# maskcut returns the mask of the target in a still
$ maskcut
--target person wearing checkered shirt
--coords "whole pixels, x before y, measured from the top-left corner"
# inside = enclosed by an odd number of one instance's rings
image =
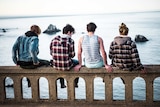
[[[116,36],[112,42],[111,43],[109,51],[109,58],[111,59],[112,65],[112,66],[116,67],[120,68],[119,69],[132,71],[133,70],[141,70],[142,73],[145,73],[146,72],[145,69],[141,63],[137,47],[135,43],[130,39],[132,38],[128,36],[129,29],[128,28],[124,23],[121,23],[120,27],[119,25],[119,30],[120,36]]]
[[[71,26],[73,25],[67,24],[63,29],[63,34],[61,35],[56,36],[54,39],[52,39],[50,46],[50,53],[52,57],[53,61],[52,60],[53,68],[54,68],[58,70],[67,71],[69,70],[76,65],[79,64],[78,61],[78,60],[73,59],[75,55],[74,44],[74,40],[71,38],[75,31],[73,27]],[[64,84],[64,79],[62,78],[60,78],[61,86],[61,88],[65,88],[66,86]],[[75,87],[78,87],[78,79],[80,78],[76,78],[75,81]]]

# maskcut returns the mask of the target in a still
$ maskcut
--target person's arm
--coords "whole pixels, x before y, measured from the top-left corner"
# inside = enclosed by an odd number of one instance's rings
[[[74,43],[74,42],[71,38],[70,42],[71,41],[69,48],[69,57],[72,58],[75,56]]]
[[[113,69],[112,68],[109,64],[108,66],[107,57],[107,56],[106,52],[104,48],[103,41],[101,37],[98,37],[98,40],[100,45],[100,49],[102,56],[105,68],[106,68],[108,72],[112,72]]]
[[[51,56],[53,51],[52,48],[52,43],[53,45],[52,41],[53,43],[53,39],[50,44],[50,54]]]
[[[17,65],[17,56],[18,44],[18,39],[17,39],[12,48],[12,58],[13,62]]]
[[[108,55],[111,60],[113,59],[113,42],[111,42],[109,50],[109,55]]]
[[[82,36],[79,40],[78,45],[78,60],[79,64],[74,67],[75,72],[76,71],[79,71],[82,66],[82,41],[83,37]]]
[[[132,55],[131,53],[132,60],[134,65],[137,70],[141,70],[142,73],[146,73],[145,69],[141,63],[139,55],[136,44],[134,42],[130,45],[132,46]]]

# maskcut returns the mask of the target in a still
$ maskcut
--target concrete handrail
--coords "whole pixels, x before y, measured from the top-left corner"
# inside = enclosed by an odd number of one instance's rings
[[[67,100],[61,101],[61,105],[63,101],[65,105],[66,103],[73,104],[85,103],[94,104],[104,104],[117,105],[117,104],[134,106],[138,107],[138,105],[144,106],[148,105],[148,107],[151,106],[160,106],[160,101],[154,101],[153,98],[153,81],[158,77],[160,77],[160,65],[145,65],[145,66],[147,73],[144,74],[139,71],[132,71],[132,72],[115,69],[112,73],[108,73],[105,69],[106,68],[93,69],[89,69],[83,66],[79,72],[75,72],[74,70],[66,71],[60,71],[53,69],[55,68],[47,67],[43,67],[35,69],[23,69],[19,67],[13,66],[0,66],[0,97],[0,104],[4,104],[9,102],[12,103],[30,102],[34,103],[41,102],[59,102],[58,98],[57,97],[57,89],[56,80],[61,77],[66,79],[67,83],[67,92],[68,96]],[[133,99],[133,89],[132,84],[133,86],[132,80],[137,77],[141,77],[145,80],[146,88],[146,100],[144,101],[136,101],[136,103]],[[113,98],[113,79],[116,77],[121,77],[125,84],[125,100],[123,101],[114,101]],[[100,77],[104,80],[105,86],[105,100],[102,100],[98,101],[94,100],[94,86],[93,82],[95,77]],[[86,100],[81,100],[77,101],[75,98],[75,94],[74,81],[77,77],[81,77],[84,79],[86,86]],[[49,90],[49,99],[40,99],[39,90],[39,86],[38,82],[40,78],[40,77],[44,77],[48,80]],[[31,82],[32,94],[32,98],[30,99],[23,99],[22,90],[22,79],[23,77],[27,77]],[[15,98],[11,99],[7,99],[6,97],[5,82],[4,84],[5,80],[6,77],[10,77],[13,79],[14,85],[13,84]]]

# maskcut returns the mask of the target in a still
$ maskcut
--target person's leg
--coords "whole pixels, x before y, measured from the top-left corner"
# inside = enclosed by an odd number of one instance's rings
[[[33,62],[28,62],[22,61],[18,61],[17,64],[20,65],[21,68],[26,69],[33,69],[37,68],[34,64],[33,66]]]
[[[39,63],[40,61],[39,65],[36,66],[38,67],[45,66],[47,66],[45,67],[50,66],[50,62],[47,60],[39,59]]]
[[[27,66],[20,65],[21,68],[26,69],[33,69],[37,68],[37,67],[33,65]]]
[[[66,88],[65,84],[64,83],[64,79],[63,78],[59,78],[60,80],[61,88]]]
[[[74,85],[77,89],[78,87],[78,85],[79,77],[77,77],[74,82]]]
[[[27,78],[28,83],[28,87],[31,87],[31,83],[29,79]]]
[[[72,59],[73,64],[73,68],[74,67],[79,64],[78,60],[74,59]]]
[[[79,64],[78,60],[74,59],[72,59],[73,64],[73,68],[74,67]],[[77,87],[78,87],[78,85],[79,77],[77,77],[74,82],[74,86]]]

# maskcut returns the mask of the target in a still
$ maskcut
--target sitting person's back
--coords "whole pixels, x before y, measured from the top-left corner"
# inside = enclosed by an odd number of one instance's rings
[[[75,55],[74,44],[74,40],[71,38],[75,31],[74,29],[71,25],[67,24],[63,29],[63,35],[59,36],[57,36],[51,41],[50,46],[50,54],[52,57],[52,63],[54,68],[58,70],[68,71],[69,70],[73,67],[78,64],[78,60],[73,59],[73,58]],[[64,84],[64,79],[62,78],[60,78],[61,88],[65,88],[66,86]],[[80,78],[76,78],[75,81],[75,87],[78,87],[78,79]]]
[[[111,42],[109,53],[109,58],[111,59],[112,63],[112,64],[114,67],[118,67],[120,69],[133,71],[131,70],[143,70],[144,68],[142,64],[141,63],[138,52],[137,47],[135,43],[135,41],[134,43],[128,35],[127,37],[129,29],[127,27],[124,23],[122,23],[119,29],[120,34],[121,35],[116,37],[115,36],[114,41]]]
[[[13,46],[12,51],[12,57],[13,61],[16,65],[20,65],[20,67],[29,69],[34,68],[36,68],[42,66],[49,66],[50,64],[50,62],[46,60],[43,60],[38,58],[39,50],[39,41],[38,36],[40,35],[41,31],[41,30],[38,25],[33,25],[32,27],[31,25],[30,31],[28,31],[23,35],[18,37],[16,41]]]
[[[88,68],[100,68],[104,66],[108,72],[112,72],[112,67],[108,65],[107,60],[107,56],[106,52],[104,48],[103,39],[100,37],[94,34],[97,27],[95,23],[91,22],[88,25],[87,23],[86,29],[88,33],[88,34],[84,36],[79,39],[78,48],[78,54],[79,66],[78,64],[75,68],[76,71],[79,71],[82,66],[82,52],[84,55],[84,65]]]

